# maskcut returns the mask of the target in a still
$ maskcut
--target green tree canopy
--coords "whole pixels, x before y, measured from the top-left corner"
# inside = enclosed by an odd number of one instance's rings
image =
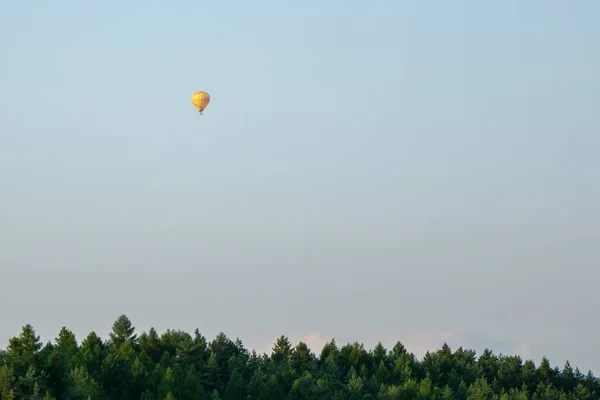
[[[479,356],[472,350],[461,348],[453,350],[447,344],[419,359],[398,342],[389,350],[379,342],[372,350],[357,342],[340,345],[332,338],[317,355],[303,342],[294,344],[284,335],[279,336],[270,354],[258,354],[245,348],[239,339],[233,340],[221,332],[210,342],[196,329],[192,334],[171,328],[160,335],[152,328],[138,335],[132,322],[126,315],[117,318],[106,341],[91,331],[80,344],[72,331],[63,326],[53,342],[43,345],[31,325],[24,326],[20,334],[10,339],[5,349],[0,351],[0,400],[212,400],[287,400],[397,399],[418,400],[587,400],[600,399],[600,384],[591,371],[584,375],[567,361],[561,368],[552,365],[546,356],[538,364],[515,355],[495,354],[488,348]]]

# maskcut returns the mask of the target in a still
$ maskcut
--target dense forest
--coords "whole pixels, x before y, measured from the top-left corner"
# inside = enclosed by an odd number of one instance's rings
[[[169,330],[160,335],[153,328],[138,335],[129,317],[121,315],[114,323],[108,338],[104,341],[93,331],[79,344],[70,329],[62,328],[54,342],[42,343],[31,325],[24,326],[19,336],[11,338],[5,350],[0,350],[0,400],[34,399],[57,400],[69,399],[174,400],[213,399],[239,400],[252,399],[387,399],[496,399],[500,400],[551,399],[581,400],[600,399],[600,384],[590,371],[585,376],[567,362],[562,369],[551,365],[546,357],[536,366],[532,360],[523,361],[519,356],[496,354],[487,350],[477,357],[475,351],[462,348],[452,351],[447,345],[418,359],[399,342],[390,350],[379,344],[369,351],[361,343],[351,343],[341,346],[332,339],[318,355],[311,352],[305,343],[292,344],[287,337],[281,336],[274,345],[270,356],[245,349],[240,340],[232,340],[222,333],[209,342],[197,329],[192,335],[179,330]]]

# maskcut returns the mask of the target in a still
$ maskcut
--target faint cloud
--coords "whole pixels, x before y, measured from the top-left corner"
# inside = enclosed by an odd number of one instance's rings
[[[259,354],[265,353],[269,356],[272,352],[273,347],[276,341],[276,339],[272,339],[270,340],[262,341],[251,347],[254,350]]]
[[[386,333],[372,334],[367,337],[359,338],[326,335],[319,331],[314,331],[307,334],[300,334],[286,335],[294,347],[300,342],[304,342],[312,352],[318,356],[325,345],[335,338],[338,348],[354,341],[362,342],[366,349],[373,349],[379,341],[390,351],[399,341],[409,351],[421,360],[427,352],[434,352],[440,349],[446,342],[454,352],[460,347],[475,350],[478,357],[487,348],[491,350],[497,355],[501,353],[507,355],[518,355],[525,359],[531,359],[533,352],[531,344],[527,342],[519,342],[508,339],[499,339],[479,334],[441,330],[439,331],[413,331],[394,333]],[[270,355],[277,338],[258,343],[254,348],[259,353],[265,353]]]
[[[519,356],[524,359],[531,359],[532,355],[532,349],[530,344],[528,343],[522,343],[517,345],[514,351]]]
[[[311,332],[302,340],[316,355],[320,354],[323,348],[330,340],[326,339],[321,336],[320,332]]]
[[[320,332],[316,331],[305,335],[297,334],[289,336],[286,336],[294,348],[299,342],[304,342],[311,351],[318,355],[319,355],[323,348],[331,339],[323,337]],[[254,348],[258,354],[266,353],[270,355],[275,344],[278,338],[272,339],[258,343]]]

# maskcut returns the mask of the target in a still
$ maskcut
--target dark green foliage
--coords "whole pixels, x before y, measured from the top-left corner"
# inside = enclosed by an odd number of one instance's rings
[[[222,332],[209,342],[196,330],[193,335],[177,330],[169,330],[160,335],[152,328],[138,336],[132,323],[125,315],[121,315],[114,324],[108,340],[104,341],[93,331],[79,344],[70,329],[62,328],[53,343],[42,344],[31,325],[26,325],[19,336],[11,338],[5,350],[0,350],[0,400],[279,400],[285,399],[294,400],[404,400],[587,400],[600,399],[600,383],[591,372],[585,375],[568,362],[561,368],[553,367],[546,357],[537,365],[531,360],[523,361],[519,356],[496,354],[486,349],[478,358],[473,350],[459,348],[454,351],[445,343],[438,351],[427,353],[420,361],[400,343],[387,350],[380,342],[371,350],[356,342],[340,346],[332,339],[319,354],[314,354],[303,341],[294,346],[286,336],[279,336],[270,355],[247,351],[240,340],[231,340]]]

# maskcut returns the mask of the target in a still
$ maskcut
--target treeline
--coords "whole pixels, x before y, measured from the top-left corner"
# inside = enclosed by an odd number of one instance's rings
[[[56,400],[99,399],[144,400],[185,400],[208,399],[243,400],[247,399],[278,400],[372,399],[521,400],[530,399],[583,400],[600,399],[600,385],[591,372],[584,375],[566,363],[563,368],[551,367],[548,359],[543,358],[538,366],[515,355],[496,355],[487,349],[477,358],[475,351],[461,348],[452,351],[447,345],[418,359],[399,342],[390,350],[379,344],[369,351],[357,342],[340,346],[332,339],[318,355],[311,352],[305,343],[301,342],[294,346],[284,335],[277,340],[270,355],[247,351],[239,340],[232,340],[222,333],[209,342],[197,329],[193,335],[179,330],[169,330],[160,335],[153,329],[137,335],[130,319],[123,315],[117,319],[107,340],[103,340],[93,331],[79,344],[72,331],[63,328],[54,342],[42,343],[31,325],[26,325],[19,336],[10,339],[6,350],[0,351],[0,400],[34,399]]]

